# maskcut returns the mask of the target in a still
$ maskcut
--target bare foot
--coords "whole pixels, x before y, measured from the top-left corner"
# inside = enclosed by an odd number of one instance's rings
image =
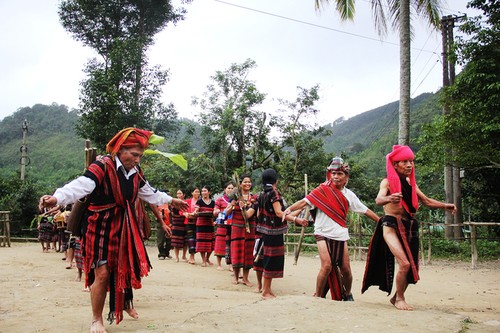
[[[211,261],[207,261],[208,265],[213,266],[214,265]]]
[[[248,280],[244,280],[243,278],[243,281],[242,281],[244,285],[246,285],[248,287],[253,287],[254,285]]]
[[[137,312],[134,308],[128,308],[130,309],[125,309],[125,310],[129,316],[135,319],[138,319],[139,317],[138,313]]]
[[[179,262],[179,258],[177,258],[176,257],[175,262]]]
[[[254,290],[255,293],[261,293],[262,292],[262,288],[260,287],[256,287]]]
[[[218,266],[217,269],[218,271],[222,271],[225,269],[221,266]]]
[[[195,265],[195,261],[189,260],[188,263],[194,265]]]
[[[268,294],[262,294],[262,300],[268,300],[276,298],[276,296],[275,295],[271,293],[266,293]]]
[[[390,301],[398,310],[405,310],[409,311],[413,310],[413,307],[406,303],[405,299],[397,299],[396,296],[393,296]]]
[[[232,266],[229,266],[228,271],[233,272],[233,270]]]
[[[102,320],[96,320],[92,322],[90,328],[90,333],[107,333],[107,332],[104,327]]]
[[[83,287],[82,292],[90,292],[90,288],[88,287],[84,288]]]
[[[232,284],[237,285],[238,283],[238,281],[236,280],[232,280]]]
[[[207,263],[202,263],[201,266],[203,267],[207,267]]]

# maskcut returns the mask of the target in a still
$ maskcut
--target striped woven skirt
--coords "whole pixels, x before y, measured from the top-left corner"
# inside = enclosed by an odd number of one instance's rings
[[[209,217],[200,216],[197,220],[196,225],[196,252],[212,252],[214,248],[214,233],[213,218]]]
[[[194,221],[195,220],[188,220],[188,224],[184,226],[186,226],[186,237],[188,244],[189,253],[192,254],[196,253],[196,225]]]
[[[218,224],[217,227],[216,231],[215,240],[214,255],[220,257],[225,257],[226,253],[226,243],[227,229],[226,225],[222,224]]]
[[[257,254],[259,254],[259,259],[254,264],[254,270],[263,272],[263,278],[282,278],[284,274],[284,238],[282,234],[274,235],[269,235],[263,234],[259,240],[259,242],[255,249]]]
[[[52,241],[55,234],[54,226],[51,222],[45,221],[42,220],[39,227],[38,234],[38,240],[42,242],[50,242]]]
[[[75,241],[75,248],[74,253],[76,265],[77,268],[82,270],[84,269],[84,265],[82,253],[82,240],[79,238],[78,237]]]
[[[243,226],[232,225],[231,230],[231,246],[230,250],[231,262],[232,266],[236,268],[240,268],[249,269],[253,267],[253,254],[255,239],[255,230],[254,226],[251,226],[251,232],[247,234],[245,227]]]
[[[175,216],[175,214],[172,218],[172,222],[171,226],[172,230],[171,244],[173,248],[177,248],[180,249],[184,248],[185,244],[187,244],[186,231],[186,225],[184,224],[185,218],[185,217],[181,215],[179,216]]]

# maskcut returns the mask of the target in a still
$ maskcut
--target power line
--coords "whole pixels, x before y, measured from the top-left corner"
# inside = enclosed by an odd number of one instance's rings
[[[355,37],[364,39],[378,42],[379,43],[388,44],[399,47],[401,45],[398,43],[384,41],[374,38],[353,33],[333,28],[313,23],[312,23],[297,19],[260,10],[231,3],[220,0],[213,0],[216,2],[227,5],[235,7],[242,9],[251,11],[270,16],[286,20],[302,24],[312,26],[318,28],[336,32],[348,35]],[[422,52],[433,53],[432,51],[421,49],[415,48],[411,48]]]

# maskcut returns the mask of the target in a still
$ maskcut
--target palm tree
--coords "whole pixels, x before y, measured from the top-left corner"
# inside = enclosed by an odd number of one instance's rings
[[[398,143],[404,145],[408,145],[409,141],[410,117],[410,100],[411,96],[410,92],[411,46],[411,16],[410,5],[414,8],[415,14],[421,17],[429,23],[431,27],[438,28],[440,20],[442,0],[368,0],[371,5],[376,29],[381,37],[385,36],[387,32],[387,24],[389,19],[394,29],[399,30],[400,42],[400,87],[399,128]],[[353,20],[355,12],[355,0],[315,0],[315,5],[317,10],[321,10],[324,5],[334,2],[342,20]]]

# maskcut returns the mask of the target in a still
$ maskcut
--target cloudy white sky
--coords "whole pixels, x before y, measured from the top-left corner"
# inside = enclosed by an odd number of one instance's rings
[[[355,22],[341,22],[332,5],[319,13],[314,10],[314,0],[194,0],[192,4],[186,6],[188,13],[185,20],[170,26],[156,36],[156,42],[148,52],[151,65],[158,64],[171,71],[171,80],[164,88],[163,102],[175,104],[180,116],[195,119],[197,109],[191,106],[191,96],[201,97],[214,72],[225,69],[233,63],[242,63],[248,58],[255,60],[258,66],[250,75],[260,91],[267,94],[267,102],[262,108],[270,111],[276,106],[274,100],[278,98],[295,99],[297,86],[308,88],[319,83],[321,99],[317,105],[321,111],[317,120],[330,122],[342,116],[346,118],[399,99],[399,55],[398,36],[392,32],[382,41],[375,32],[368,0],[357,0]],[[59,0],[28,0],[18,1],[0,0],[0,41],[1,45],[0,60],[0,119],[12,114],[20,107],[56,103],[77,109],[79,102],[79,83],[84,77],[82,70],[88,59],[95,56],[92,50],[73,40],[60,24],[57,13]],[[440,33],[430,29],[423,23],[414,20],[415,35],[412,45],[412,97],[424,92],[434,92],[442,86],[441,43]],[[443,11],[445,15],[475,14],[466,8],[467,0],[447,0]]]

